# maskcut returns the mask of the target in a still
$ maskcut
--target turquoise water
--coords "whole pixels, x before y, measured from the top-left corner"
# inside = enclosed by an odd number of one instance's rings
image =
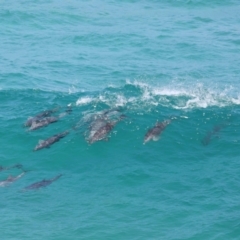
[[[0,122],[0,166],[6,167],[21,163],[26,171],[25,175],[8,186],[0,188],[1,239],[119,239],[193,239],[240,239],[240,204],[240,174],[239,148],[240,144],[240,40],[239,35],[240,5],[237,0],[208,1],[196,0],[132,1],[77,1],[63,2],[43,1],[1,1],[0,14],[0,99],[1,103]],[[89,117],[106,109],[117,109],[127,117],[116,124],[107,139],[90,144],[87,141]],[[59,108],[54,117],[64,112],[67,106],[72,106],[72,113],[63,117],[57,122],[31,132],[23,125],[27,119],[45,110]],[[159,121],[173,119],[161,134],[160,139],[143,144],[144,134]],[[71,133],[49,148],[33,151],[39,140],[43,140],[69,129]],[[30,191],[22,191],[26,186],[44,179],[50,179],[62,173],[61,178],[44,188]],[[22,169],[0,170],[0,181],[6,180],[9,175],[18,176]]]

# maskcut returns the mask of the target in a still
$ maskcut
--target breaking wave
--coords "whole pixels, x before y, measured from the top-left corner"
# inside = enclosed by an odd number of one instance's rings
[[[124,107],[135,108],[144,107],[148,108],[160,106],[176,109],[193,109],[197,108],[220,107],[226,107],[236,105],[240,105],[240,93],[236,91],[233,87],[228,87],[221,89],[216,87],[210,88],[201,83],[190,86],[185,86],[182,84],[177,84],[173,83],[165,86],[155,86],[139,81],[127,81],[123,87],[109,87],[101,91],[94,94],[84,93],[84,96],[80,96],[76,102],[76,106],[80,106],[90,104],[96,105],[100,104],[104,104],[110,107]]]

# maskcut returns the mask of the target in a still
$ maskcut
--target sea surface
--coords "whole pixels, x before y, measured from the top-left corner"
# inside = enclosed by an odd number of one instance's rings
[[[240,0],[102,0],[72,0],[68,1],[46,0],[31,1],[27,0],[10,1],[0,0],[0,167],[0,212],[0,235],[2,240],[73,240],[77,239],[92,240],[240,240],[240,13]],[[28,119],[46,110],[53,110],[50,116],[57,117],[58,121],[33,131],[24,125]],[[91,132],[96,120],[101,118],[113,128],[98,141],[91,141]],[[68,130],[69,134],[47,148],[33,152],[38,142]],[[171,121],[155,139],[143,145],[146,132],[160,122]],[[60,178],[45,187],[26,190],[26,187],[34,183],[52,179],[61,174]],[[20,178],[8,183],[9,176]]]

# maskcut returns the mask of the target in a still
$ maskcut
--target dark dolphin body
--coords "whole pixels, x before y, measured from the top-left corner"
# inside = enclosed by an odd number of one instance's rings
[[[123,115],[120,115],[119,119],[114,121],[109,121],[108,118],[101,118],[97,119],[93,122],[92,123],[89,128],[89,135],[87,141],[91,144],[97,141],[102,140],[107,138],[107,136],[118,122],[125,118],[126,116],[122,114]]]
[[[90,124],[89,129],[89,131],[93,133],[94,132],[98,130],[102,127],[106,125],[107,123],[107,119],[99,118],[95,120]]]
[[[151,140],[157,141],[159,137],[159,136],[161,133],[171,121],[172,120],[166,120],[164,121],[159,123],[157,122],[155,126],[153,128],[149,129],[145,135],[144,140],[144,144]]]
[[[117,108],[111,108],[113,109],[108,109],[93,113],[92,112],[90,113],[85,114],[81,120],[72,128],[75,130],[76,130],[79,128],[86,127],[84,126],[88,125],[88,128],[91,132],[91,128],[95,128],[99,125],[108,121],[112,121],[116,120],[120,117],[121,113],[121,109]]]
[[[29,118],[24,125],[29,127],[29,130],[34,130],[39,129],[39,128],[48,126],[51,123],[57,122],[59,119],[65,116],[70,114],[72,112],[72,108],[71,106],[67,106],[69,107],[62,113],[57,116],[49,116],[53,113],[57,111],[58,111],[59,108],[54,109],[52,110],[48,110],[43,112],[39,114],[34,117]]]
[[[45,179],[41,181],[34,183],[24,188],[23,190],[32,190],[37,189],[48,186],[49,185],[53,182],[59,179],[62,175],[63,174],[60,174],[53,178],[48,180]]]
[[[62,138],[66,136],[68,133],[69,135],[69,131],[65,131],[65,132],[60,133],[53,136],[45,140],[39,141],[39,143],[34,149],[34,151],[39,150],[43,148],[47,148],[51,146],[53,144],[58,141]]]
[[[95,142],[106,138],[109,132],[113,129],[117,122],[106,122],[105,124],[95,131],[92,131],[92,133],[90,133],[90,135],[88,139],[88,142],[91,144]]]
[[[38,129],[42,127],[44,127],[50,124],[51,123],[57,122],[59,118],[57,117],[48,117],[34,121],[29,129],[30,130],[34,130]]]
[[[31,127],[33,123],[41,120],[46,117],[49,117],[50,115],[58,110],[58,108],[54,108],[56,109],[48,110],[44,111],[40,113],[33,117],[31,117],[25,122],[25,126],[27,127]]]
[[[0,166],[0,172],[6,170],[8,170],[14,168],[19,168],[19,169],[23,167],[21,164],[17,164],[15,165],[10,167],[6,167]]]
[[[208,145],[211,142],[212,138],[218,134],[222,128],[226,126],[226,123],[222,123],[224,124],[221,124],[214,126],[212,130],[208,132],[207,133],[203,139],[201,140],[203,141],[201,141],[204,146]]]

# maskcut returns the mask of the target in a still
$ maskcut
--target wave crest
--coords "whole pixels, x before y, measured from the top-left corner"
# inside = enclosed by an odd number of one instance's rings
[[[102,91],[90,96],[85,96],[81,97],[76,101],[76,105],[94,104],[104,104],[110,107],[116,107],[120,106],[123,107],[138,108],[160,106],[176,109],[192,109],[197,108],[220,107],[225,107],[233,105],[240,105],[240,94],[238,93],[231,87],[223,89],[217,88],[209,88],[200,83],[191,86],[189,85],[185,86],[181,84],[172,83],[164,86],[155,86],[139,81],[126,81],[126,84],[122,87],[111,87],[107,88]]]

